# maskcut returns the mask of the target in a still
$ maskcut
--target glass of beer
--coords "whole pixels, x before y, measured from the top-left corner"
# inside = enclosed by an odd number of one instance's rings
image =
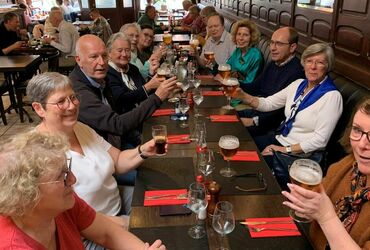
[[[205,58],[208,62],[207,67],[211,68],[212,69],[213,69],[215,58],[214,52],[212,51],[204,51],[204,56]]]
[[[290,179],[293,183],[302,187],[309,190],[315,191],[321,182],[323,174],[320,165],[316,162],[312,160],[308,159],[299,159],[294,161],[289,170]],[[291,209],[289,215],[290,214],[291,218],[298,222],[302,222],[304,223],[311,222],[311,220],[304,217],[304,215],[297,212]]]
[[[172,34],[168,33],[164,33],[163,36],[163,41],[168,47],[172,42]]]
[[[227,167],[225,167],[220,170],[220,174],[225,177],[231,177],[235,175],[237,173],[230,166],[230,161],[232,157],[236,154],[239,148],[239,142],[238,138],[232,135],[225,135],[219,138],[219,146],[221,154],[222,154],[227,161]]]
[[[231,74],[231,66],[228,64],[220,64],[218,67],[218,72],[220,75],[224,80],[230,78]]]
[[[157,156],[161,156],[166,154],[167,133],[167,129],[165,125],[154,125],[156,126],[152,126],[152,135],[155,142],[156,154]]]
[[[195,50],[193,51],[197,51],[197,48],[199,44],[199,39],[198,41],[197,35],[192,34],[191,37],[190,42],[189,40],[189,45]]]
[[[231,96],[234,95],[236,90],[239,85],[239,83],[238,79],[234,78],[231,78],[223,80],[222,84],[223,90],[225,93],[227,97],[227,105],[226,105],[222,107],[224,109],[231,110],[235,109],[231,106]]]

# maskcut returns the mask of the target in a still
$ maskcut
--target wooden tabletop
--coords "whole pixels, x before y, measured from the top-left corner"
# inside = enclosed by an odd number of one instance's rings
[[[270,170],[264,161],[254,142],[245,128],[240,122],[232,123],[213,123],[207,117],[211,114],[235,114],[235,111],[227,111],[219,108],[227,103],[225,96],[206,96],[200,107],[200,111],[205,117],[207,136],[207,147],[215,151],[215,169],[209,178],[221,184],[220,200],[227,200],[233,204],[235,218],[237,222],[234,231],[227,236],[227,243],[230,249],[312,249],[311,245],[305,235],[305,231],[299,226],[302,236],[290,237],[260,238],[251,238],[248,228],[237,223],[247,218],[264,217],[287,217],[289,210],[282,204],[284,198],[278,185]],[[160,237],[168,249],[216,249],[219,245],[219,235],[213,231],[209,218],[206,221],[207,237],[197,240],[191,239],[186,232],[195,222],[195,215],[160,216],[161,207],[157,206],[143,207],[144,194],[145,190],[159,190],[188,188],[189,184],[195,181],[195,176],[199,174],[195,164],[196,159],[195,142],[187,144],[169,144],[166,156],[153,157],[145,161],[138,170],[132,204],[132,211],[130,217],[130,230],[143,240],[151,242]],[[255,192],[244,192],[234,188],[239,185],[246,189],[261,187],[258,178],[242,177],[225,178],[219,174],[219,170],[227,164],[219,153],[218,140],[224,134],[232,134],[238,137],[240,142],[240,150],[248,150],[257,151],[260,161],[256,162],[231,162],[231,167],[239,174],[262,172],[268,189]],[[143,134],[144,141],[151,139],[151,125],[165,124],[169,134],[192,134],[194,125],[193,109],[189,109],[189,128],[180,128],[178,121],[171,120],[169,116],[151,117],[144,123]],[[162,108],[170,108],[174,105],[164,101]]]
[[[0,72],[16,72],[25,71],[30,67],[31,67],[37,63],[40,62],[41,58],[39,55],[15,55],[13,56],[0,56]]]

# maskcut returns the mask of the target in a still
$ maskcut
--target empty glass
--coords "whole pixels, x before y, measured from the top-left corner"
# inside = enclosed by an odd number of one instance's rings
[[[186,121],[187,120],[185,115],[186,113],[189,109],[190,108],[189,105],[187,98],[185,97],[186,98],[181,98],[179,102],[179,106],[178,107],[180,112],[183,114],[184,118],[180,124],[181,129],[182,128],[184,128],[188,127],[188,125]]]
[[[227,167],[225,167],[220,170],[220,174],[225,177],[231,177],[235,175],[236,174],[235,170],[231,169],[230,165],[230,161],[232,157],[236,154],[239,148],[239,142],[238,138],[232,135],[226,135],[219,138],[219,146],[221,154],[226,158],[227,162]]]
[[[196,105],[194,107],[194,116],[197,117],[201,116],[201,114],[199,112],[199,108],[198,108],[201,103],[203,102],[204,98],[201,90],[196,88],[197,89],[193,89],[193,100]]]
[[[221,201],[216,204],[216,206],[212,220],[212,226],[215,231],[219,234],[221,235],[220,249],[225,250],[229,249],[224,245],[224,237],[225,235],[230,233],[234,230],[235,226],[235,220],[233,212],[233,206],[230,202],[226,201]]]
[[[206,150],[201,152],[198,152],[197,155],[197,167],[200,172],[204,175],[204,179],[206,182],[207,176],[211,174],[215,168],[215,159],[213,151],[209,149]]]
[[[194,239],[199,239],[205,236],[206,234],[205,229],[203,223],[199,223],[199,214],[207,208],[208,201],[207,200],[206,189],[203,183],[196,182],[192,183],[189,187],[188,196],[188,202],[187,204],[189,209],[193,211],[196,215],[196,220],[197,222],[195,226],[191,227],[188,231],[189,236]]]
[[[206,132],[206,128],[205,121],[199,118],[195,120],[195,122],[194,127],[192,131],[192,135],[190,137],[191,140],[196,141],[198,140],[200,133],[200,131],[204,131],[205,134]]]

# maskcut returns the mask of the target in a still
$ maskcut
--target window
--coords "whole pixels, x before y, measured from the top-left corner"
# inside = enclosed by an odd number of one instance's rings
[[[298,0],[297,2],[297,6],[300,7],[306,8],[310,8],[332,13],[333,12],[333,8],[334,0]]]
[[[178,0],[152,0],[153,4],[157,11],[163,9],[162,6],[162,5],[167,6],[168,11],[169,10],[176,9],[183,9],[182,5],[182,1]],[[144,10],[147,4],[147,0],[140,0],[140,7],[143,11]]]

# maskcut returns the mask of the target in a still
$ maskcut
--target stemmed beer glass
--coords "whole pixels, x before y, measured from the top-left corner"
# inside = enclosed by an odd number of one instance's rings
[[[232,110],[234,109],[231,105],[231,97],[235,92],[238,86],[239,86],[239,82],[237,78],[231,78],[227,79],[224,79],[222,83],[223,91],[226,93],[227,97],[227,105],[225,106],[223,106],[223,108],[228,110]]]
[[[232,135],[226,135],[219,138],[219,146],[221,154],[226,158],[227,162],[227,167],[225,167],[220,170],[220,174],[225,177],[231,177],[235,175],[236,174],[235,170],[231,169],[230,165],[230,161],[232,157],[236,154],[239,148],[239,142],[238,138]]]
[[[293,162],[289,170],[290,179],[293,183],[302,187],[309,190],[315,190],[319,185],[321,183],[323,174],[320,165],[316,162],[310,159],[298,159]],[[304,217],[304,215],[297,212],[291,209],[289,213],[291,218],[298,222],[307,223],[312,221]]]
[[[195,239],[199,239],[205,236],[206,234],[205,229],[202,223],[199,223],[199,217],[200,213],[206,209],[208,204],[206,192],[206,189],[203,183],[196,182],[192,183],[189,187],[188,196],[188,202],[187,204],[189,209],[193,211],[196,215],[196,220],[197,222],[195,226],[191,227],[188,231],[188,233],[190,237]]]
[[[221,235],[221,239],[220,248],[222,250],[227,250],[228,248],[223,243],[225,235],[230,233],[234,230],[235,226],[235,218],[233,212],[233,205],[229,202],[225,201],[221,201],[216,204],[216,206],[212,220],[212,226],[213,228],[217,233]]]
[[[194,89],[193,90],[193,100],[195,103],[196,104],[194,108],[195,113],[194,116],[197,117],[201,116],[201,114],[199,112],[199,105],[203,102],[204,98],[201,90],[196,88]]]

